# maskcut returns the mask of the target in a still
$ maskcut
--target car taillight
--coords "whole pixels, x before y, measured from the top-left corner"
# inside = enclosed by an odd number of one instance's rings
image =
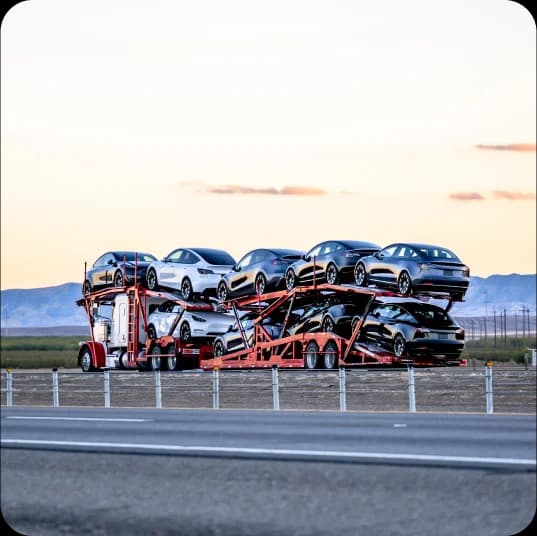
[[[214,271],[210,269],[200,268],[198,268],[198,273],[205,275],[212,274],[214,274]]]
[[[192,319],[196,321],[197,322],[204,322],[208,321],[204,318],[194,314],[192,315]]]
[[[414,338],[428,338],[429,336],[429,332],[418,328],[419,329],[416,329],[414,336]]]
[[[470,269],[471,268],[467,267],[463,270],[463,276],[466,277],[470,277]]]
[[[457,330],[456,335],[456,339],[460,340],[464,340],[465,338],[465,333],[464,329],[459,329],[461,330]]]

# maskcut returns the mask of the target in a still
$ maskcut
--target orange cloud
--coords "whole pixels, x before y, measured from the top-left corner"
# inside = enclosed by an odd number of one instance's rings
[[[520,192],[498,191],[494,191],[493,196],[498,199],[513,200],[534,200],[537,198],[535,193],[531,192]]]
[[[208,185],[205,190],[209,193],[222,194],[257,194],[280,195],[310,196],[315,195],[322,195],[326,194],[326,191],[314,187],[300,186],[285,186],[280,189],[277,189],[273,187],[261,188],[238,185],[234,185],[212,186]]]
[[[536,152],[536,144],[514,144],[492,145],[479,144],[474,146],[475,148],[487,150],[504,151],[527,152]]]
[[[456,201],[481,201],[486,198],[477,192],[457,192],[449,194],[449,198]]]

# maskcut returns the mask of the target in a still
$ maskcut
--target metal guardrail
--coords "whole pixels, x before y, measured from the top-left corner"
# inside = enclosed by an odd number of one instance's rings
[[[332,409],[346,412],[350,405],[352,410],[399,410],[405,406],[408,412],[425,411],[465,411],[494,413],[495,395],[501,412],[516,413],[535,413],[536,395],[536,372],[534,368],[510,367],[493,367],[490,362],[479,369],[419,369],[409,366],[405,369],[349,369],[308,371],[301,369],[279,369],[275,366],[270,370],[237,370],[189,371],[181,374],[156,371],[149,373],[136,373],[105,370],[93,373],[65,372],[14,372],[10,369],[0,374],[1,386],[0,390],[1,404],[8,407],[38,405],[66,406],[104,406],[105,408],[126,406],[141,407],[196,407],[218,409],[222,408],[222,398],[228,398],[223,407],[240,407],[244,409],[269,408],[280,411],[280,398],[283,397],[285,409]],[[212,394],[212,404],[207,400]],[[334,403],[338,397],[339,407]]]

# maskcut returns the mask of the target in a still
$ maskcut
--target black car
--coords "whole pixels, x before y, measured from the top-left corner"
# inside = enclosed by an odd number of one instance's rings
[[[462,300],[469,286],[470,270],[452,251],[444,247],[435,245],[418,243],[393,243],[371,255],[357,260],[354,272],[356,286],[365,286],[372,284],[381,287],[395,290],[405,296],[417,293],[449,293],[453,300]]]
[[[387,301],[376,303],[366,317],[360,331],[359,340],[366,342],[376,342],[399,357],[409,356],[414,357],[438,357],[458,359],[464,347],[464,330],[445,310],[438,306],[411,298],[403,299],[394,298]]]
[[[293,310],[290,315],[288,326],[285,331],[284,336],[313,332],[332,332],[345,337],[349,337],[355,322],[359,319],[363,312],[364,306],[357,303],[348,303],[342,302],[336,298],[324,298],[301,309]]]
[[[220,301],[224,301],[228,299],[257,293],[262,294],[267,291],[285,289],[285,271],[289,265],[301,258],[304,252],[291,249],[260,248],[251,251],[244,255],[240,261],[234,265],[230,272],[222,276],[217,288],[217,295]]]
[[[290,290],[296,286],[300,285],[326,282],[333,285],[352,281],[354,268],[358,259],[372,254],[381,249],[378,245],[370,242],[347,240],[330,240],[319,243],[312,248],[298,260],[287,268],[285,275],[286,289]]]
[[[95,261],[90,269],[86,271],[85,278],[82,289],[84,295],[93,291],[109,287],[122,287],[132,285],[135,283],[144,283],[148,265],[158,259],[153,255],[148,253],[131,251],[111,251],[102,255]]]

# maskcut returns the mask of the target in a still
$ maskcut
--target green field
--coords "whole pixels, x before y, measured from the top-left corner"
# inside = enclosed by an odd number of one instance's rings
[[[82,337],[74,336],[22,336],[18,337],[2,337],[0,341],[0,368],[53,368],[57,367],[70,368],[78,368],[77,361],[79,343]],[[495,347],[491,339],[487,340],[467,341],[462,357],[472,361],[487,361],[491,360],[496,362],[524,364],[526,358],[531,359],[528,348],[536,348],[536,338],[509,338],[497,342]]]

